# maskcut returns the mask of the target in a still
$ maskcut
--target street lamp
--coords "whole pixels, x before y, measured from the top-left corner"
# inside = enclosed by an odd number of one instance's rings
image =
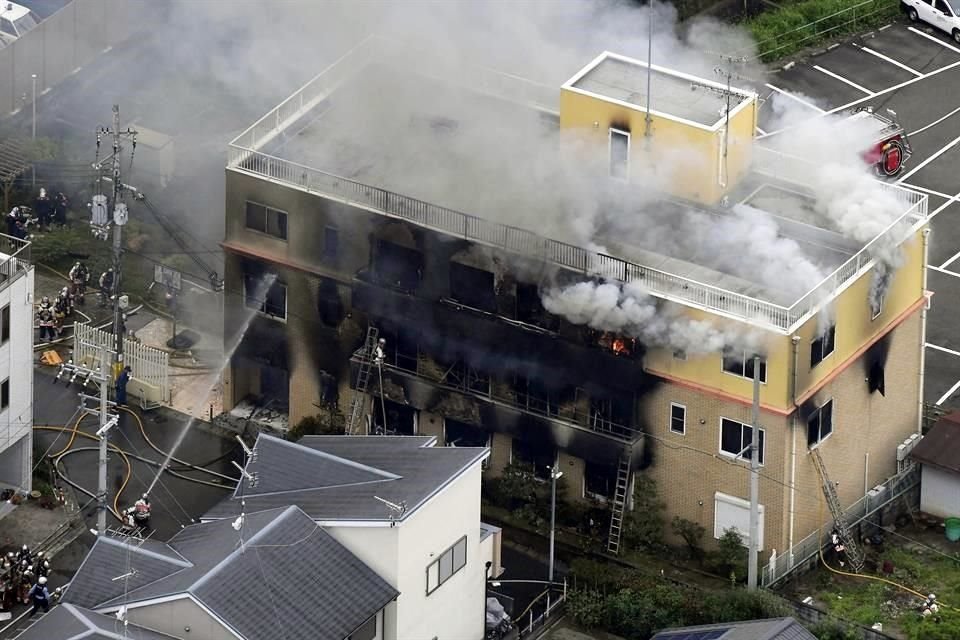
[[[36,111],[37,109],[36,104],[37,92],[36,94],[37,86],[37,80],[38,76],[35,73],[31,75],[32,81],[32,139],[36,140]]]
[[[563,476],[563,472],[558,470],[554,467],[550,467],[551,487],[551,516],[549,546],[549,557],[548,580],[552,585],[554,578],[555,519],[556,507],[556,481]]]

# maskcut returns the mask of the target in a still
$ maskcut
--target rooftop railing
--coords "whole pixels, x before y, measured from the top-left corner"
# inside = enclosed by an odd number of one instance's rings
[[[228,148],[228,167],[383,215],[404,220],[435,231],[544,261],[589,277],[597,276],[623,282],[639,281],[652,295],[785,333],[792,332],[851,281],[871,266],[875,249],[901,243],[909,229],[926,220],[928,196],[895,185],[877,182],[878,188],[893,197],[903,208],[903,213],[887,229],[818,285],[789,307],[728,290],[539,235],[535,233],[379,188],[265,153],[262,148],[331,93],[348,78],[373,61],[394,62],[410,54],[383,40],[368,39],[349,52],[233,140]],[[475,76],[487,91],[516,90],[533,105],[547,101],[541,85],[484,68],[454,81],[467,84]],[[754,165],[759,173],[800,185],[795,178],[809,168],[809,162],[756,145],[754,151]],[[506,98],[517,102],[517,94]]]
[[[28,271],[31,265],[31,242],[0,233],[0,292]]]

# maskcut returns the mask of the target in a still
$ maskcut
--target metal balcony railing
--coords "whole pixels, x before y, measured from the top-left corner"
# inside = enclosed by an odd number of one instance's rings
[[[565,242],[549,239],[527,230],[495,222],[339,176],[265,153],[262,148],[336,89],[343,82],[372,62],[394,64],[413,55],[392,43],[377,38],[365,40],[233,140],[228,148],[228,168],[333,199],[382,215],[401,219],[425,228],[531,258],[535,258],[590,277],[601,277],[622,282],[639,282],[651,295],[728,316],[787,334],[794,331],[847,284],[871,266],[874,248],[904,241],[908,231],[927,219],[928,196],[895,185],[877,182],[878,188],[893,196],[903,207],[903,213],[881,234],[804,296],[788,307],[579,247]],[[548,110],[550,101],[542,85],[480,67],[473,72],[443,79],[491,92],[508,92],[502,97]],[[807,162],[757,145],[753,151],[756,171],[792,183]],[[414,67],[426,75],[443,65],[418,57],[422,64]]]
[[[31,266],[31,242],[0,233],[0,292],[11,284],[19,277],[27,272]]]
[[[545,418],[573,427],[599,433],[622,442],[632,442],[641,437],[643,433],[638,429],[609,420],[590,410],[589,402],[585,398],[563,399],[559,397],[546,397],[517,390],[509,382],[498,380],[466,366],[452,366],[441,372],[424,364],[424,358],[418,356],[388,353],[383,364],[384,371],[414,378],[439,387],[505,406]],[[360,357],[355,353],[350,362],[360,365]],[[378,386],[375,378],[371,382],[371,389]]]

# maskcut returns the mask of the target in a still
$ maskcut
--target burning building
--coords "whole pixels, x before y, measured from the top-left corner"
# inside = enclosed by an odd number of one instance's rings
[[[617,523],[636,472],[656,477],[670,513],[699,522],[718,536],[728,527],[744,528],[749,481],[744,461],[751,436],[752,378],[760,376],[762,549],[786,551],[818,525],[819,476],[807,451],[816,449],[847,505],[896,470],[896,447],[920,425],[925,294],[926,196],[866,178],[876,220],[850,231],[852,216],[817,186],[831,182],[798,160],[755,144],[756,94],[605,52],[558,90],[484,68],[453,69],[384,40],[370,38],[306,85],[231,142],[226,177],[226,290],[244,292],[226,307],[226,340],[237,339],[246,313],[256,313],[229,366],[224,400],[228,408],[250,398],[289,413],[291,425],[328,407],[339,407],[351,432],[438,435],[447,445],[490,446],[489,475],[517,462],[543,478],[558,464],[576,495],[610,502]]]

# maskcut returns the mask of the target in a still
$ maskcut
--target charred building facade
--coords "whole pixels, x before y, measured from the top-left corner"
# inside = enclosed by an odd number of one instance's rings
[[[226,342],[240,341],[225,378],[224,408],[269,405],[294,423],[335,406],[358,432],[436,435],[447,445],[492,447],[487,474],[519,462],[545,478],[559,464],[576,496],[612,502],[616,511],[637,472],[656,477],[670,514],[696,520],[718,536],[729,526],[745,530],[754,350],[761,354],[762,550],[783,552],[819,525],[819,478],[807,452],[817,447],[846,505],[896,470],[896,447],[920,426],[927,196],[877,182],[875,189],[899,208],[894,221],[869,241],[855,240],[817,213],[816,195],[790,178],[790,160],[755,144],[756,95],[655,67],[648,114],[644,63],[603,53],[558,90],[488,70],[413,64],[405,48],[368,39],[231,142],[226,177],[226,291]],[[776,222],[777,238],[804,250],[826,274],[808,289],[779,289],[772,275],[741,260],[735,242],[718,236],[736,207]],[[563,210],[571,182],[536,169],[552,151],[605,174],[601,191],[576,190],[599,209],[589,243],[576,230],[579,218]],[[683,234],[716,222],[714,240],[730,254],[705,256],[702,245],[665,241],[664,228]],[[897,267],[877,294],[880,245],[896,247]],[[489,148],[512,138],[520,146],[541,145],[536,158],[502,147],[502,163],[490,159]],[[611,320],[610,315],[635,312],[641,301],[653,314],[644,322]],[[619,292],[605,316],[599,308],[602,282]],[[477,118],[494,133],[491,142],[475,135]],[[382,339],[382,359],[372,364],[376,339]],[[643,289],[643,301],[629,299],[628,288]],[[558,136],[574,142],[551,147]]]

